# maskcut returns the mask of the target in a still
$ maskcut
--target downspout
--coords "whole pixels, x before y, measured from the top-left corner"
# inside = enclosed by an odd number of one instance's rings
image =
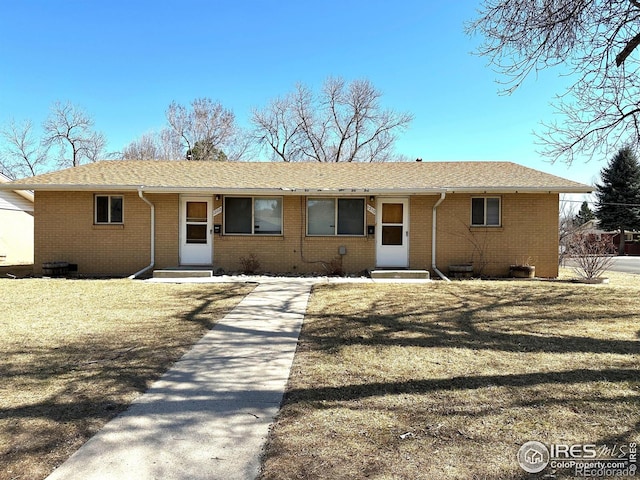
[[[446,192],[442,192],[438,201],[434,205],[432,211],[432,268],[435,273],[442,279],[448,282],[451,281],[436,267],[436,239],[437,227],[436,229],[437,211],[436,213],[437,208],[444,200],[446,196]]]
[[[137,272],[129,276],[128,279],[134,279],[145,272],[153,268],[155,264],[155,208],[154,204],[147,199],[143,194],[143,186],[138,189],[138,194],[141,199],[150,206],[150,220],[151,224],[150,243],[150,264],[144,268]]]

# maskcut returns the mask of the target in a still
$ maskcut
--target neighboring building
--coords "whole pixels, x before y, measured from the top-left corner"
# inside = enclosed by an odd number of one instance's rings
[[[620,237],[620,231],[606,231],[601,229],[599,225],[599,220],[593,218],[576,229],[581,232],[585,232],[594,236],[594,238],[599,240],[603,237],[608,237],[611,241],[613,247],[611,252],[617,254]],[[625,254],[628,255],[636,256],[640,255],[640,232],[633,231],[631,232],[625,231]]]
[[[0,265],[17,265],[33,263],[34,255],[34,219],[33,215],[34,205],[34,197],[31,192],[23,190],[0,190]],[[9,178],[0,173],[0,185],[9,182]]]
[[[633,231],[635,232],[625,232],[625,255],[640,256],[640,232]],[[612,236],[612,243],[615,245],[619,245],[619,240],[620,236],[619,232]]]
[[[375,268],[407,268],[446,272],[450,264],[471,263],[485,275],[507,276],[511,264],[527,261],[535,266],[538,277],[558,276],[558,210],[560,193],[589,193],[592,187],[507,162],[319,163],[105,161],[25,179],[3,188],[35,190],[35,274],[44,262],[64,261],[77,265],[79,274],[125,276],[152,266],[156,269],[188,265],[206,265],[229,272],[241,270],[241,259],[254,255],[264,272],[322,273],[337,262],[345,272],[360,272]]]

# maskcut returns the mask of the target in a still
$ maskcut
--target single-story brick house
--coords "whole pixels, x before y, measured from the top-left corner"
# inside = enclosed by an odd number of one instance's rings
[[[241,259],[254,255],[264,272],[323,272],[337,261],[345,272],[361,272],[372,268],[425,269],[437,274],[446,271],[451,264],[473,263],[476,271],[488,275],[507,276],[510,264],[528,262],[535,265],[537,276],[556,277],[558,272],[558,213],[560,193],[588,193],[592,187],[508,162],[320,163],[104,161],[15,181],[8,188],[35,191],[35,271],[45,262],[63,261],[76,264],[80,275],[126,276],[143,271],[189,265],[206,265],[229,272],[241,270]]]
[[[18,189],[11,189],[7,190],[0,190],[0,266],[9,265],[33,264],[34,252],[33,240],[34,236],[34,196],[32,192]],[[0,184],[8,183],[11,179],[0,173]]]

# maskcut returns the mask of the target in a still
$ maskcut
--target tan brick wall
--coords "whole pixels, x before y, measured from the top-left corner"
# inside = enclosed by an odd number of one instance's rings
[[[449,264],[473,262],[476,272],[483,266],[483,273],[488,275],[507,276],[511,264],[528,262],[536,267],[536,275],[543,277],[556,277],[558,273],[558,210],[559,198],[557,194],[501,194],[502,215],[500,227],[469,227],[470,223],[471,195],[453,194],[448,196],[437,209],[437,267],[446,274]]]
[[[375,237],[350,237],[346,236],[324,237],[306,237],[306,197],[285,196],[283,200],[283,236],[216,235],[214,239],[214,265],[228,271],[241,271],[241,258],[254,254],[261,266],[261,270],[271,272],[297,272],[304,273],[315,272],[324,274],[332,261],[340,262],[339,247],[346,246],[347,253],[342,259],[342,268],[347,272],[360,272],[375,265]],[[366,213],[367,225],[375,225],[375,219],[370,213]],[[214,223],[223,224],[225,214],[221,214],[214,219]],[[215,202],[214,208],[222,206],[223,198]]]
[[[155,268],[169,268],[179,266],[179,210],[180,206],[178,194],[149,194],[145,196],[155,205],[155,219],[156,223],[155,244]],[[149,210],[147,205],[146,215],[149,216]]]
[[[34,211],[35,219],[34,239],[35,247],[34,273],[41,274],[42,262],[64,261],[77,264],[79,275],[92,275],[125,276],[136,272],[150,263],[150,208],[134,193],[124,193],[124,225],[94,225],[94,192],[58,192],[38,191],[35,195]],[[160,268],[177,265],[178,195],[152,195],[148,198],[156,203],[156,266]]]
[[[502,223],[501,227],[469,228],[471,195],[449,194],[438,208],[437,265],[445,274],[450,264],[473,262],[477,270],[482,265],[484,275],[507,275],[510,264],[528,261],[536,266],[536,275],[548,277],[557,276],[557,243],[558,195],[536,194],[502,194]],[[124,194],[124,226],[93,225],[94,192],[39,192],[35,195],[35,270],[39,274],[42,262],[65,261],[78,264],[80,274],[125,276],[135,272],[148,265],[150,258],[149,232],[150,226],[150,208],[134,193]],[[376,244],[374,236],[356,237],[306,237],[306,197],[284,196],[283,201],[283,236],[250,236],[214,234],[214,266],[232,272],[241,270],[240,258],[255,254],[264,272],[325,272],[327,263],[340,258],[338,251],[340,245],[346,247],[347,253],[342,259],[342,268],[348,272],[358,272],[375,267]],[[179,195],[151,194],[146,196],[156,205],[156,268],[173,267],[179,265]],[[410,269],[431,269],[431,231],[432,208],[440,196],[430,195],[410,197],[410,222],[409,251]],[[375,225],[375,217],[367,211],[366,225]],[[224,213],[213,218],[213,224],[224,224]],[[222,206],[223,196],[214,202],[214,208]],[[376,205],[367,198],[367,204]]]
[[[433,206],[440,197],[432,195],[430,196],[415,196],[410,198],[409,261],[409,268],[416,269],[431,270],[431,264],[432,224],[432,210]]]

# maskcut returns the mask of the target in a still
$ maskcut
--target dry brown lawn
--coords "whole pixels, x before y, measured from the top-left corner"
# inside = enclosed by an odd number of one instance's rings
[[[320,285],[313,290],[283,407],[272,431],[264,459],[262,479],[519,479],[543,477],[526,474],[516,463],[516,453],[523,442],[620,444],[640,440],[640,277],[612,273],[612,284],[595,286],[546,282],[472,281],[415,285]],[[560,470],[555,478],[574,478]]]
[[[0,480],[37,480],[45,477],[109,420],[122,411],[210,328],[251,290],[251,286],[202,284],[191,285],[149,284],[124,280],[58,280],[29,279],[25,280],[0,280],[0,380]]]

